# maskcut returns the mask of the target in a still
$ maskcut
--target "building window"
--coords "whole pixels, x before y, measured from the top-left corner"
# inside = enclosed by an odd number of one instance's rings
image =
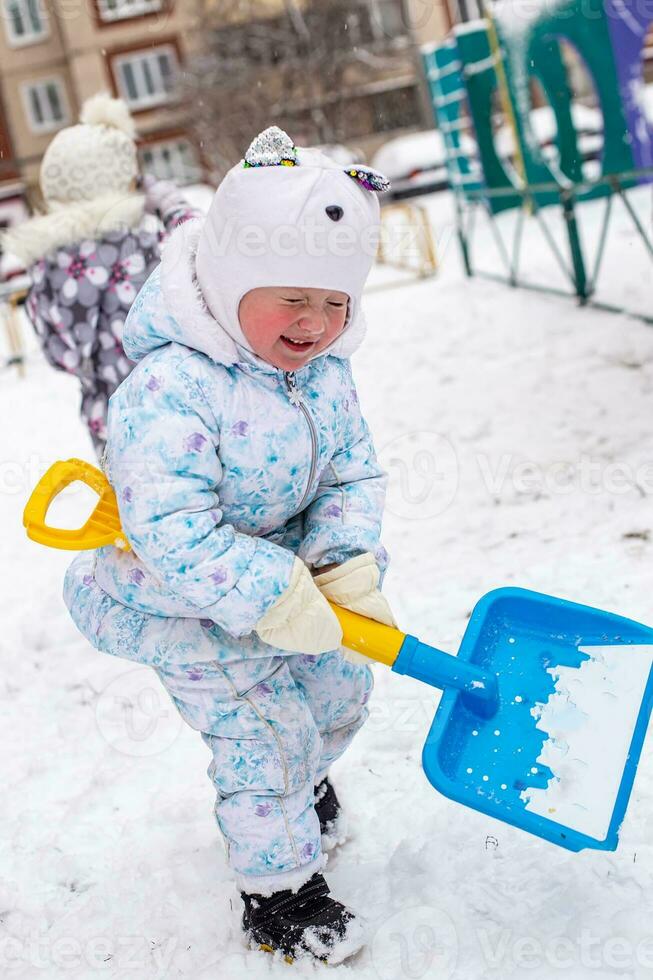
[[[57,129],[69,122],[69,113],[63,84],[60,79],[52,78],[33,83],[27,83],[21,87],[22,94],[30,127],[34,133],[46,133]]]
[[[408,27],[404,20],[403,8],[400,0],[367,0],[373,38],[380,41],[407,35]]]
[[[3,105],[0,98],[0,182],[16,176],[15,165],[11,140],[8,128]]]
[[[422,123],[418,91],[414,85],[390,90],[371,96],[373,117],[375,121],[375,130],[378,132],[418,126]]]
[[[352,93],[343,104],[336,106],[325,106],[325,110],[340,138],[346,141],[367,136],[373,133],[390,132],[394,130],[419,127],[422,122],[421,109],[418,90],[414,84],[358,95]]]
[[[104,22],[109,22],[141,16],[160,11],[164,8],[165,0],[97,0],[100,19]]]
[[[15,47],[36,43],[46,38],[49,34],[49,23],[41,0],[0,0],[1,7],[6,28],[7,39],[10,46]]]
[[[122,96],[131,108],[138,109],[151,108],[168,102],[174,94],[177,82],[178,62],[175,48],[171,44],[147,50],[113,57],[113,61],[118,87]]]
[[[194,148],[186,138],[179,138],[148,144],[143,147],[140,152],[142,167],[145,172],[151,173],[160,179],[170,179],[182,184],[187,184],[200,181],[202,174]]]
[[[466,23],[475,21],[483,18],[482,6],[479,0],[453,0],[451,6],[455,15],[454,20],[458,22]]]
[[[281,62],[288,62],[300,56],[301,38],[290,26],[285,17],[273,17],[262,21],[252,20],[243,24],[225,25],[215,32],[211,39],[211,53],[215,58],[220,60],[224,69],[242,71],[244,66],[274,66]]]

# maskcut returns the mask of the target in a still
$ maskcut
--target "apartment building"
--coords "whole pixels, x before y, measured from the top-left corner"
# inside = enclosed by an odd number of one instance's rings
[[[143,168],[184,183],[215,175],[202,151],[202,127],[196,124],[201,111],[183,81],[207,50],[214,69],[210,86],[228,89],[235,58],[248,63],[244,84],[262,70],[270,77],[277,59],[296,59],[287,21],[296,23],[301,37],[301,17],[324,10],[319,0],[0,0],[0,225],[10,223],[39,204],[38,177],[42,156],[55,131],[76,121],[84,98],[104,89],[124,98],[135,117],[139,134],[139,151]],[[320,141],[317,130],[299,125],[302,118],[331,118],[331,132],[368,152],[393,133],[431,125],[431,116],[412,39],[411,26],[418,26],[419,40],[436,38],[439,6],[415,2],[417,13],[429,12],[424,24],[399,0],[344,0],[334,9],[340,30],[349,30],[349,47],[361,51],[341,79],[346,93],[322,91],[315,104],[303,105],[300,85],[293,105],[288,105],[288,119],[298,140]],[[223,98],[219,119],[210,118],[209,133],[222,130]],[[281,24],[284,41],[279,52],[272,39]]]
[[[196,5],[190,0],[0,0],[0,224],[10,222],[23,201],[30,207],[38,204],[38,173],[42,156],[55,131],[77,121],[82,102],[90,95],[105,89],[126,99],[138,125],[140,154],[144,167],[182,182],[198,179],[201,173],[201,157],[187,129],[187,112],[176,97],[177,78],[184,63],[192,56],[198,36]]]

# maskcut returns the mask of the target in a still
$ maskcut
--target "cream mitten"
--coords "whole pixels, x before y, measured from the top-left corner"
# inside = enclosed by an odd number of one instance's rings
[[[285,591],[268,610],[255,626],[255,630],[264,642],[288,652],[315,655],[338,649],[342,640],[342,631],[338,619],[317,587],[307,567],[299,558],[295,558],[289,585]]]
[[[314,576],[313,581],[323,595],[331,602],[389,626],[396,626],[395,620],[387,601],[378,588],[380,573],[374,556],[369,552],[355,557],[328,571]]]

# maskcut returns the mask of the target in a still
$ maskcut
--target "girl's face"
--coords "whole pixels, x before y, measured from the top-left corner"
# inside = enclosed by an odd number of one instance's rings
[[[295,371],[302,367],[313,357],[328,347],[343,330],[347,313],[348,297],[345,293],[314,288],[266,287],[251,290],[241,300],[238,313],[241,327],[254,352],[267,362],[284,371]]]

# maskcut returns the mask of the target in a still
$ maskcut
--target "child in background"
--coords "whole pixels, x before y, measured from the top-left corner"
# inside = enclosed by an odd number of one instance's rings
[[[98,649],[153,666],[184,719],[202,735],[214,758],[208,770],[217,791],[215,811],[244,905],[243,929],[257,947],[339,963],[363,944],[361,924],[351,910],[331,897],[323,874],[325,850],[343,838],[342,813],[328,773],[365,720],[373,681],[369,667],[343,657],[340,625],[327,600],[391,625],[395,622],[378,586],[388,558],[379,541],[386,480],[358,405],[349,359],[365,335],[360,296],[372,263],[380,218],[376,191],[388,186],[383,177],[363,168],[344,169],[317,151],[298,148],[275,126],[261,134],[220,185],[206,219],[186,222],[172,234],[160,264],[135,301],[124,329],[125,351],[138,365],[111,399],[106,468],[133,553],[111,547],[77,557],[66,574],[65,599],[78,628]]]
[[[145,194],[136,192],[138,169],[134,124],[125,102],[100,94],[88,100],[83,106],[80,124],[59,131],[47,149],[41,165],[40,184],[48,214],[25,221],[3,236],[2,247],[29,268],[33,283],[25,307],[39,338],[45,357],[53,367],[76,375],[82,384],[81,415],[88,427],[97,455],[101,456],[105,445],[108,399],[133,367],[122,349],[122,327],[136,294],[160,259],[160,243],[167,233],[188,217],[197,216],[173,183],[145,177]]]

